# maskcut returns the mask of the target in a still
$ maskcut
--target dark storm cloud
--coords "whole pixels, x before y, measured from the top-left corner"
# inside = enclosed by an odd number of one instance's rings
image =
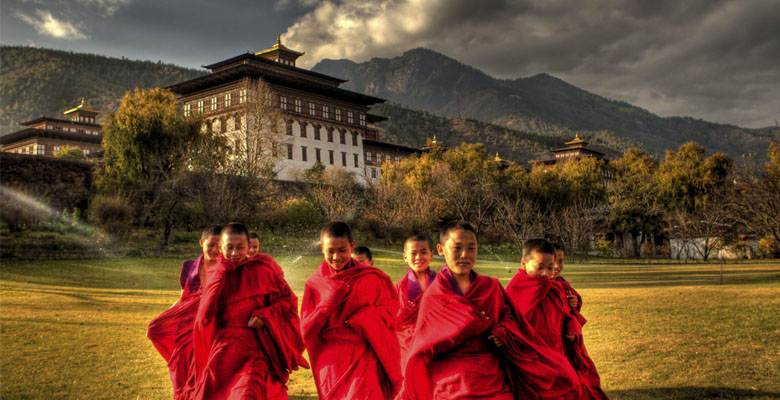
[[[339,2],[323,2],[292,24],[285,36],[293,45],[306,48],[310,57],[303,61],[311,66],[321,58],[349,58],[360,61],[376,56],[389,57],[418,46],[431,48],[502,78],[516,78],[542,72],[550,73],[595,93],[628,101],[663,115],[689,115],[715,121],[755,127],[773,124],[780,114],[780,40],[780,0],[723,1],[699,0],[651,1],[630,1],[610,0],[579,2],[557,0],[495,1],[477,2],[462,0],[387,0],[368,3],[360,0],[343,0]]]
[[[139,59],[161,60],[194,68],[244,52],[269,47],[280,32],[289,46],[306,52],[300,63],[309,68],[323,58],[349,58],[360,62],[376,56],[392,58],[413,47],[429,47],[498,77],[511,79],[547,72],[600,95],[625,100],[662,115],[684,115],[754,127],[771,125],[780,115],[780,0],[598,0],[583,2],[563,0],[332,0],[221,1],[81,0],[5,0],[0,3],[0,38],[4,44],[25,44]]]
[[[2,23],[0,27],[3,44],[16,44],[81,51],[139,59],[161,60],[191,67],[207,64],[250,50],[256,51],[270,46],[302,10],[297,7],[276,7],[276,1],[233,0],[229,1],[181,0],[172,1],[106,0],[45,1],[40,0],[11,0],[0,3]],[[49,13],[55,21],[76,27],[83,37],[63,37],[35,26],[44,24],[39,15]]]

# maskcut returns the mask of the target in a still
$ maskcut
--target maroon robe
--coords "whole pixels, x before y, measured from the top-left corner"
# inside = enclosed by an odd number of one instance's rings
[[[392,399],[400,389],[402,381],[398,340],[394,331],[394,317],[397,311],[398,303],[393,285],[389,277],[379,269],[350,260],[348,266],[340,271],[335,271],[324,261],[320,267],[306,282],[301,313],[301,327],[313,370],[313,374],[320,398],[326,400],[356,399],[363,400]]]
[[[576,374],[563,356],[554,352],[539,338],[512,305],[497,279],[484,276],[472,272],[471,286],[463,295],[446,265],[422,297],[415,334],[411,344],[405,375],[405,397],[413,400],[446,399],[533,399],[543,394],[551,398],[574,398],[579,394]],[[489,338],[490,334],[498,337],[504,345],[500,349]]]
[[[407,273],[396,285],[399,302],[399,310],[396,316],[396,321],[398,328],[396,332],[399,340],[401,359],[401,371],[404,372],[408,350],[413,337],[419,309],[419,303],[422,297],[423,293],[422,287],[418,282],[414,271],[410,268]],[[435,279],[437,274],[429,268],[427,271],[427,283],[426,288],[430,286]]]
[[[299,329],[299,320],[297,314],[297,298],[279,273],[280,268],[270,256],[261,255],[236,263],[220,257],[218,264],[207,272],[207,281],[198,310],[193,333],[193,356],[185,399],[242,399],[246,398],[287,399],[286,383],[290,372],[301,366],[307,369],[308,365],[302,354],[304,348]],[[259,329],[247,327],[249,321],[255,315],[265,324]]]
[[[188,260],[183,262],[180,274],[180,286],[182,290],[181,298],[169,309],[162,313],[150,323],[147,332],[147,336],[167,363],[173,387],[175,400],[182,398],[184,389],[187,382],[189,367],[192,357],[192,335],[193,325],[201,295],[201,287],[200,283],[203,266],[203,255],[194,260]]]
[[[588,355],[583,342],[581,326],[587,321],[575,308],[569,307],[568,302],[564,288],[559,281],[543,278],[530,277],[524,270],[520,270],[507,286],[507,293],[517,307],[542,338],[556,351],[565,355],[577,373],[579,377],[583,399],[604,399],[608,398],[601,388],[599,375],[594,364]],[[567,334],[576,336],[573,341],[566,338]]]

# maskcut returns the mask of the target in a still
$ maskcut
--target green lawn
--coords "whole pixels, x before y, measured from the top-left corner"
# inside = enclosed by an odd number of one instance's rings
[[[564,274],[584,296],[583,313],[589,320],[584,329],[586,344],[601,374],[603,386],[613,399],[780,398],[780,264],[776,263],[727,264],[721,277],[719,264],[621,265],[600,264],[568,265]],[[170,398],[171,392],[166,365],[145,336],[147,323],[177,300],[179,260],[162,258],[111,259],[54,261],[3,261],[0,279],[0,396],[4,399],[52,398],[127,399]],[[278,258],[293,289],[301,296],[305,279],[319,266],[320,258],[313,254]],[[291,376],[290,395],[308,397],[315,394],[310,372],[300,371]],[[396,253],[379,253],[375,264],[397,280],[406,270]],[[517,268],[517,264],[479,263],[477,271],[500,278],[505,285]]]

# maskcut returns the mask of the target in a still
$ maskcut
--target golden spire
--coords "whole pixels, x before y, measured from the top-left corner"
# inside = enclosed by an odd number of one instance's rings
[[[502,160],[499,156],[498,152],[496,152],[495,155],[494,161],[502,161]]]

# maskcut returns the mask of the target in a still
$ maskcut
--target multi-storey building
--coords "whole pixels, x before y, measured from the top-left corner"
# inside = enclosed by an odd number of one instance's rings
[[[305,53],[290,50],[279,41],[267,50],[239,55],[204,67],[211,72],[207,75],[170,86],[180,101],[185,115],[196,113],[204,115],[206,127],[226,135],[236,134],[247,127],[247,103],[252,101],[254,82],[261,81],[270,90],[266,102],[281,111],[284,135],[281,145],[285,151],[277,172],[277,180],[295,180],[303,170],[310,168],[318,162],[326,167],[335,166],[341,167],[366,180],[377,179],[381,172],[374,154],[387,154],[393,160],[418,150],[402,146],[387,144],[379,141],[380,130],[374,125],[383,118],[369,114],[370,106],[387,100],[338,88],[345,80],[296,67],[296,59]]]
[[[538,160],[532,160],[531,165],[551,166],[573,159],[579,160],[580,159],[593,157],[599,159],[604,159],[605,154],[587,147],[588,142],[580,138],[576,135],[574,139],[565,143],[565,146],[561,148],[550,150],[554,157]]]
[[[0,137],[1,151],[22,154],[53,156],[65,146],[78,147],[88,156],[99,154],[102,149],[102,140],[101,125],[96,123],[96,118],[101,112],[86,107],[83,97],[79,106],[63,112],[67,119],[62,119],[47,117],[40,117],[20,124],[24,129]]]

